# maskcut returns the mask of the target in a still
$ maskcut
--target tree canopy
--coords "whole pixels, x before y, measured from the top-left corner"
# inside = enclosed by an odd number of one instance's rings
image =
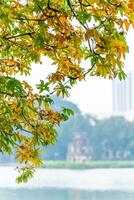
[[[18,179],[18,182],[27,180],[34,172],[34,166],[40,166],[42,162],[39,156],[42,147],[54,143],[56,139],[57,133],[55,127],[60,125],[63,120],[67,120],[73,113],[70,109],[64,108],[59,111],[54,110],[51,106],[53,102],[52,97],[53,94],[57,95],[68,96],[68,92],[71,87],[79,81],[84,79],[86,75],[107,77],[112,79],[117,76],[122,80],[126,76],[123,70],[124,65],[123,61],[128,50],[126,39],[126,35],[131,25],[134,26],[134,7],[133,0],[49,0],[0,0],[0,48],[1,52],[0,57],[0,151],[9,153],[16,152],[16,156],[22,165],[19,169],[22,173]],[[16,78],[16,75],[27,75],[31,73],[32,63],[42,63],[41,56],[48,56],[56,67],[55,72],[48,75],[47,80],[41,80],[37,86],[38,92],[34,92],[33,88],[25,81],[21,81]],[[82,64],[82,60],[87,60],[86,64]]]

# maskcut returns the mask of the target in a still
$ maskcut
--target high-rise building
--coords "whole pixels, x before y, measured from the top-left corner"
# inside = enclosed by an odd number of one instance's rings
[[[121,81],[117,79],[113,80],[112,86],[113,98],[113,109],[114,113],[124,114],[133,110],[134,110],[134,72],[130,72],[127,76],[127,78],[126,79]]]

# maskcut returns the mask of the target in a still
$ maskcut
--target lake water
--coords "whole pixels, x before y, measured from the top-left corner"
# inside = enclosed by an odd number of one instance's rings
[[[74,170],[42,169],[38,169],[36,174],[33,179],[32,179],[26,184],[17,184],[15,181],[17,174],[13,167],[0,166],[0,200],[134,200],[134,169],[104,169],[82,170]]]

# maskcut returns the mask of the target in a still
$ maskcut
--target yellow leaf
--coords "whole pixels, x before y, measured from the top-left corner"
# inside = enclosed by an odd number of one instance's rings
[[[95,3],[99,3],[101,1],[99,0],[90,0],[89,3],[91,4]]]
[[[6,20],[4,19],[0,19],[0,25],[1,27],[4,23],[5,25]]]
[[[131,24],[132,24],[132,25],[134,29],[134,13],[133,13],[129,15],[129,19]]]
[[[59,20],[62,24],[66,23],[66,18],[63,16],[62,15],[59,19]]]
[[[45,109],[48,111],[52,110],[51,109],[49,105],[47,104],[45,104]]]
[[[85,39],[87,40],[91,39],[89,38],[92,37],[92,29],[88,29],[86,33],[85,34]]]
[[[128,20],[125,19],[124,22],[126,30],[128,31],[130,25],[128,21]]]
[[[93,35],[96,42],[99,43],[101,42],[100,35],[97,30],[94,29],[93,31]]]

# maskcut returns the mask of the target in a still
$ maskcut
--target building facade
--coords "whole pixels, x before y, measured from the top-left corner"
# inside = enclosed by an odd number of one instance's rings
[[[113,106],[113,112],[117,114],[124,114],[133,110],[134,110],[134,72],[130,72],[127,76],[127,78],[126,79],[121,81],[117,79],[113,80],[112,86]]]
[[[82,133],[81,135],[81,133],[77,133],[76,135],[75,133],[74,139],[73,137],[71,144],[70,142],[68,146],[67,159],[69,161],[82,162],[87,161],[92,159],[93,152],[93,148],[92,147],[89,139],[86,134]]]

